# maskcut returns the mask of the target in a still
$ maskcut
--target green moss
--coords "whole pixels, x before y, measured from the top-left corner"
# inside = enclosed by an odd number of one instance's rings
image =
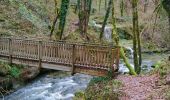
[[[73,100],[117,100],[120,95],[122,94],[119,90],[119,89],[122,85],[122,83],[120,81],[112,79],[108,77],[96,77],[92,79],[89,84],[86,90],[84,91],[86,92],[77,92],[75,95],[75,99]]]

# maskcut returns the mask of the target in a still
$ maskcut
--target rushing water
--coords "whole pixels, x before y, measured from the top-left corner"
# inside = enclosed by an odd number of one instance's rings
[[[5,100],[72,100],[73,96],[74,98],[74,93],[78,91],[83,91],[87,86],[89,82],[92,77],[92,76],[80,74],[76,74],[73,76],[69,76],[61,78],[57,77],[58,78],[52,77],[48,77],[48,75],[46,75],[35,81],[29,84],[25,87],[18,90],[10,95],[6,97],[5,96]]]
[[[106,26],[104,30],[104,36],[105,40],[108,40],[106,41],[111,42],[112,40],[111,36],[112,38],[112,27],[110,26]]]

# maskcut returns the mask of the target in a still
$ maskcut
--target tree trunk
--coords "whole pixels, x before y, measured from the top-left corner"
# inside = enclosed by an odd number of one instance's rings
[[[101,30],[100,37],[100,41],[102,39],[105,27],[107,23],[108,17],[109,19],[109,15],[111,8],[112,4],[112,0],[110,0],[108,4],[108,6],[105,17],[103,23]]]
[[[59,28],[57,33],[58,33],[60,41],[62,38],[62,37],[64,30],[66,20],[66,16],[68,11],[69,5],[69,1],[71,0],[62,0],[61,5],[61,6],[60,10],[61,8],[60,12],[59,16],[60,14],[60,19]]]
[[[107,0],[105,0],[105,10],[107,10]]]
[[[141,65],[142,65],[142,53],[141,53],[141,38],[140,39],[139,20],[138,20],[138,10],[136,11],[136,21],[137,21],[137,25],[136,25],[137,27],[136,27],[137,29],[136,29],[137,31],[136,31],[136,34],[137,34],[137,43],[138,45],[137,45],[138,48],[137,49],[138,49],[138,56],[139,56],[139,59],[138,60],[139,60],[139,70],[138,71],[139,71],[138,73],[139,75],[140,71],[141,71]],[[138,3],[138,2],[137,2]],[[137,5],[136,6],[137,6]],[[136,7],[137,8],[137,7]]]
[[[168,14],[169,24],[169,35],[170,33],[170,14]]]
[[[57,23],[58,15],[56,15],[56,16],[51,27],[50,38],[51,41],[52,37],[55,27],[56,23]]]
[[[82,35],[85,36],[88,41],[87,32],[89,19],[91,10],[92,0],[79,0],[79,28]]]
[[[101,9],[101,0],[99,0],[99,13]]]
[[[85,10],[86,14],[85,19],[86,19],[85,24],[85,35],[87,33],[89,20],[91,11],[92,0],[87,0],[86,3],[86,12]]]
[[[123,17],[124,13],[124,0],[121,0],[120,3],[120,9],[121,17]]]
[[[123,59],[125,63],[125,64],[129,70],[129,73],[132,75],[137,75],[133,68],[130,64],[126,56],[125,55],[123,48],[122,48],[119,43],[119,37],[117,33],[116,22],[115,21],[114,8],[114,0],[112,2],[113,7],[112,5],[112,26],[113,24],[112,37],[114,41],[115,41],[117,46],[120,46],[120,53],[120,54]]]
[[[166,36],[170,37],[170,0],[163,0],[162,3],[163,7],[166,11],[168,16],[169,24],[169,35]],[[168,46],[170,46],[169,43]]]
[[[140,69],[139,65],[138,56],[137,44],[138,40],[138,33],[139,29],[138,28],[138,16],[137,1],[139,0],[132,0],[132,6],[133,12],[132,10],[133,14],[133,43],[134,55],[133,53],[134,57],[134,63],[135,71],[139,74],[140,73]]]
[[[55,4],[55,8],[54,13],[55,11],[56,17],[54,19],[53,23],[51,27],[50,35],[50,39],[52,39],[52,37],[55,27],[56,24],[59,16],[59,10],[57,6],[58,2],[57,4],[57,0],[54,0]]]

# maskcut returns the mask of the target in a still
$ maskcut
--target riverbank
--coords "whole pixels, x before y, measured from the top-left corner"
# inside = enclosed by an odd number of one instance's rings
[[[39,73],[39,69],[35,67],[31,67],[20,65],[10,64],[2,62],[0,62],[0,70],[1,68],[0,73],[0,98],[2,98],[6,95],[8,95],[25,85],[27,81],[34,79]]]
[[[114,78],[115,79],[106,80],[104,80],[108,78],[95,78],[95,81],[93,80],[90,81],[94,84],[89,84],[88,88],[83,92],[78,92],[76,95],[75,100],[94,100],[98,98],[102,98],[102,100],[146,100],[169,100],[170,98],[170,61],[162,61],[161,63],[157,64],[155,69],[150,72],[146,74],[142,74],[138,76],[124,75],[119,75]],[[91,98],[88,97],[90,96]]]

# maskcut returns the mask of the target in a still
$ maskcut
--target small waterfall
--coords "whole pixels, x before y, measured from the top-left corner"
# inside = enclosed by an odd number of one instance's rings
[[[111,42],[112,40],[112,26],[110,26],[106,25],[105,27],[103,36],[104,40],[108,41],[106,42]],[[91,21],[91,23],[89,25],[93,26],[97,31],[101,31],[102,25],[101,24],[97,24],[96,21],[92,20],[94,21]]]
[[[127,53],[129,58],[132,59],[133,59],[133,54],[134,50],[130,47],[125,47]]]
[[[113,41],[112,40],[112,27],[108,26],[106,26],[104,30],[104,39],[108,41],[109,42]]]

